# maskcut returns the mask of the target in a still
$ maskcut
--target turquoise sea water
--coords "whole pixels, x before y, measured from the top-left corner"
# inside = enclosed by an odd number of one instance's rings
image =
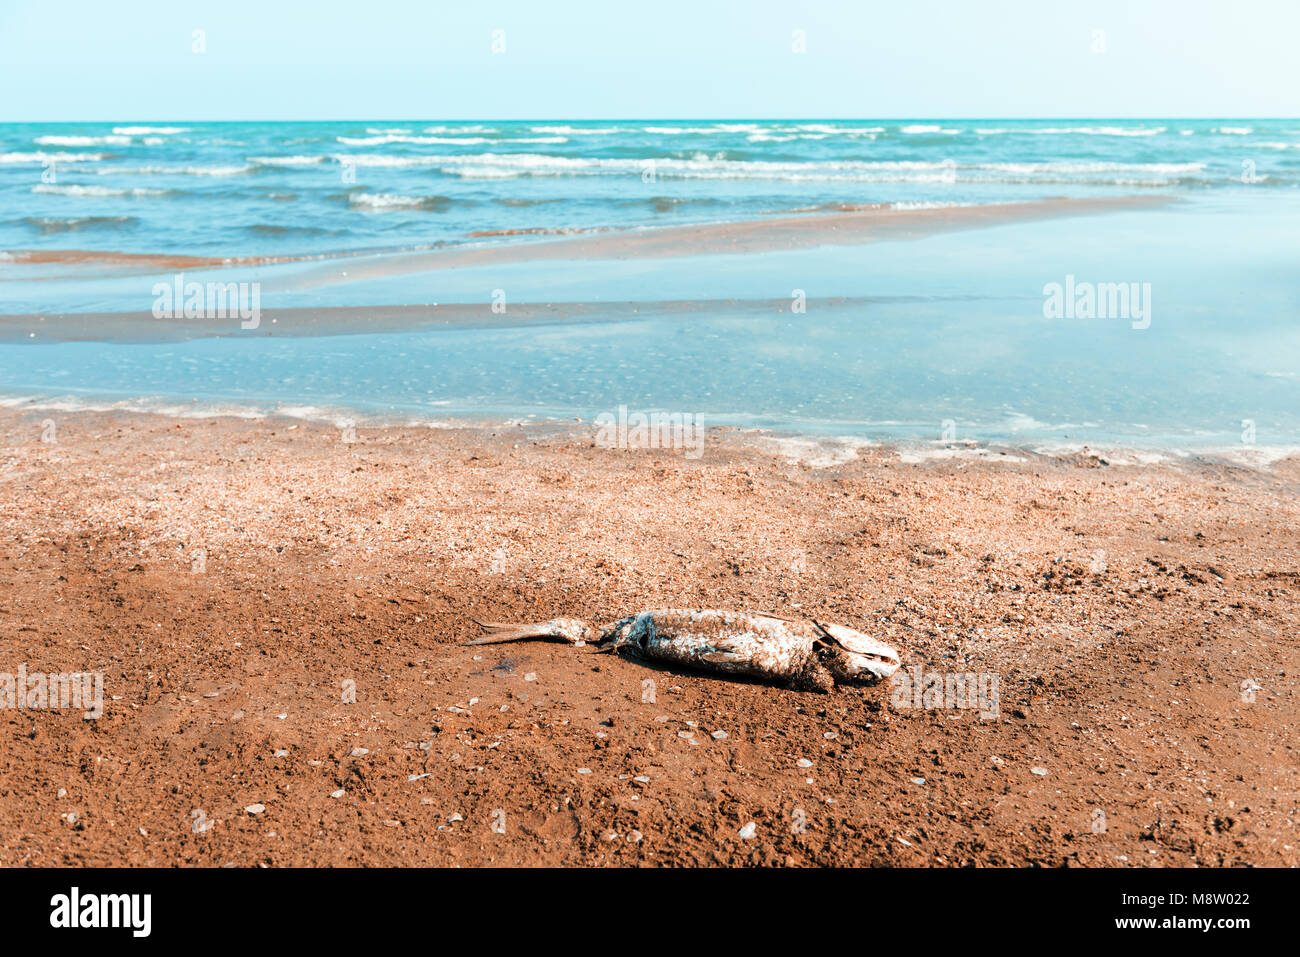
[[[1238,190],[1244,177],[1263,190],[1288,190],[1300,185],[1300,120],[802,121],[714,122],[662,120],[649,122],[409,123],[36,124],[0,126],[0,248],[69,248],[143,252],[176,251],[217,255],[288,254],[461,242],[472,232],[652,225],[701,220],[729,220],[780,212],[872,203],[985,203],[1053,196],[1176,190],[1193,192]]]
[[[203,403],[442,418],[453,415],[586,419],[619,406],[697,413],[705,420],[887,439],[956,436],[995,443],[1084,442],[1187,448],[1240,444],[1247,421],[1258,444],[1300,445],[1300,120],[918,121],[106,125],[0,126],[0,249],[295,257],[367,251],[373,256],[194,273],[192,277],[259,281],[262,309],[440,302],[483,305],[481,325],[289,339],[231,335],[177,343],[43,342],[0,344],[0,393],[23,398]],[[1169,195],[1167,206],[932,233],[912,240],[730,255],[508,263],[349,279],[347,263],[388,262],[403,251],[467,244],[536,242],[558,233],[748,219],[874,206],[937,207],[1101,195]],[[0,261],[0,314],[149,310],[156,276]],[[1069,276],[1081,282],[1150,284],[1150,325],[1139,329],[1126,319],[1047,319],[1042,288]],[[529,325],[489,308],[497,289],[512,303],[588,303],[582,315]],[[644,318],[609,307],[630,301],[648,304]],[[691,304],[660,315],[652,305],[668,299]],[[805,314],[790,311],[798,290],[808,302]]]

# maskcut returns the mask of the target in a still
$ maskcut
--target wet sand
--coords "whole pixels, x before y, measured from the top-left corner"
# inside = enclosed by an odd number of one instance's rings
[[[149,311],[0,315],[0,343],[42,343],[80,341],[127,343],[179,342],[203,338],[245,338],[352,335],[408,332],[423,329],[475,328],[481,329],[595,322],[599,323],[706,315],[711,318],[768,317],[789,310],[789,299],[660,300],[656,301],[511,303],[508,314],[495,313],[490,302],[405,305],[264,308],[254,328],[244,328],[238,313],[219,319],[157,318]],[[900,300],[896,297],[826,297],[807,300],[811,307],[826,311],[844,307],[864,308],[875,302]]]
[[[1073,216],[1159,207],[1174,201],[1167,195],[1053,199],[1020,203],[917,209],[878,209],[666,227],[642,230],[621,230],[563,239],[395,254],[350,262],[345,273],[348,282],[434,270],[552,260],[645,259],[762,252],[921,238],[937,233]],[[306,269],[300,278],[304,285],[323,285],[344,280],[341,267],[332,263]]]
[[[1297,865],[1296,674],[1300,672],[1300,460],[1260,470],[1198,459],[1148,467],[1092,457],[955,456],[913,464],[886,447],[831,454],[808,443],[712,429],[704,454],[598,449],[583,430],[360,428],[354,434],[299,420],[174,419],[150,415],[1,410],[0,671],[103,671],[106,702],[98,721],[67,711],[0,710],[0,864],[510,864]],[[888,685],[816,695],[644,665],[581,648],[535,643],[468,649],[474,619],[613,618],[643,606],[747,608],[844,623],[892,642],[908,669],[998,677],[998,711],[901,706]]]
[[[126,273],[156,272],[325,261],[302,275],[310,282],[338,281],[345,274],[351,281],[442,269],[555,260],[654,258],[755,252],[919,238],[941,232],[980,228],[1063,217],[1159,207],[1176,201],[1166,194],[1108,197],[1062,198],[1014,203],[912,209],[883,207],[856,208],[846,211],[639,229],[600,229],[573,236],[558,231],[536,241],[475,243],[414,251],[356,251],[326,255],[221,258],[157,253],[127,253],[80,250],[10,250],[3,254],[12,264],[117,267]],[[531,235],[530,230],[497,233],[471,232],[469,238]],[[334,260],[347,258],[346,270]],[[33,278],[69,278],[69,274]]]

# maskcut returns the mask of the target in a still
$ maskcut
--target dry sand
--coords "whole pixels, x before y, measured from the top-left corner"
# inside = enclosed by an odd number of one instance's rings
[[[179,419],[137,414],[0,411],[0,671],[103,671],[107,701],[98,721],[70,711],[0,711],[0,865],[514,864],[1297,865],[1297,675],[1300,671],[1298,460],[1259,469],[1197,460],[1150,466],[998,454],[907,464],[890,448],[838,453],[715,429],[700,460],[672,452],[600,450],[587,435],[528,429],[358,428],[355,444],[330,426],[289,420]],[[999,712],[897,706],[888,685],[817,695],[651,667],[581,648],[535,643],[468,649],[474,618],[612,617],[663,605],[767,610],[845,623],[893,642],[908,668],[997,676]],[[55,419],[57,443],[41,443],[43,419]]]

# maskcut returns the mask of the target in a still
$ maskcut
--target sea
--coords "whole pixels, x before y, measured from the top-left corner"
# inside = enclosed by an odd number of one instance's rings
[[[119,122],[0,125],[0,320],[16,316],[0,340],[0,403],[22,407],[111,407],[429,422],[473,420],[585,422],[622,408],[689,414],[710,425],[933,446],[1124,447],[1184,455],[1223,449],[1285,450],[1300,445],[1300,119],[1086,119],[371,121],[292,123]],[[316,335],[276,335],[269,319],[256,331],[194,317],[185,336],[120,335],[112,315],[149,315],[159,287],[177,280],[257,283],[261,311],[351,308],[355,324]],[[591,254],[591,242],[677,227],[806,217],[875,216],[915,212],[918,226],[871,242],[824,242],[701,251],[684,230],[667,255]],[[1105,211],[970,220],[969,208],[1115,197]],[[471,320],[369,329],[367,309],[436,304]],[[65,316],[95,313],[95,332],[72,340],[49,333]],[[504,251],[450,268],[426,268],[440,253],[498,248]],[[580,254],[515,255],[509,250],[588,239]]]

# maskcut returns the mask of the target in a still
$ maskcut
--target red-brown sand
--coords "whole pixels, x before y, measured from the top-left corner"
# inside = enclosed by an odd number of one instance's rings
[[[70,710],[0,710],[0,865],[516,864],[1297,865],[1297,676],[1300,672],[1298,461],[1258,469],[1197,460],[1143,467],[1076,458],[906,464],[892,449],[864,449],[835,465],[761,436],[712,431],[704,456],[598,449],[583,432],[360,427],[353,443],[329,426],[287,420],[179,419],[121,413],[0,412],[0,672],[102,672],[106,702],[97,721]],[[645,665],[584,648],[538,643],[466,648],[476,619],[611,618],[651,606],[733,607],[841,622],[893,642],[908,669],[998,679],[997,711],[902,705],[889,684],[817,695]]]

